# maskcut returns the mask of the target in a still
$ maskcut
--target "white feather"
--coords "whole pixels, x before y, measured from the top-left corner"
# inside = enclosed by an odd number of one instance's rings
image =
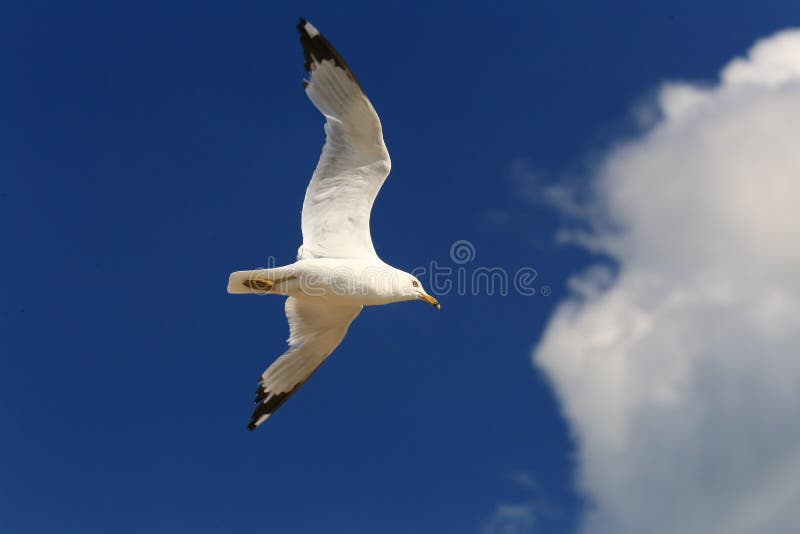
[[[310,99],[326,118],[325,128],[326,140],[321,157],[306,192],[302,213],[303,242],[298,259],[321,258],[356,258],[373,259],[378,257],[372,244],[369,223],[373,203],[390,170],[391,162],[383,140],[381,124],[376,112],[356,81],[341,67],[331,60],[326,60],[312,67],[312,76],[306,90]]]

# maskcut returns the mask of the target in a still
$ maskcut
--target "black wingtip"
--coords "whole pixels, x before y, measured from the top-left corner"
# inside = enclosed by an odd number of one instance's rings
[[[350,78],[361,88],[360,84],[342,57],[324,36],[312,25],[305,18],[300,18],[296,27],[300,35],[300,39],[304,54],[304,69],[308,72],[312,72],[312,65],[327,60],[333,61],[335,65],[343,69]]]
[[[250,422],[247,427],[251,430],[256,428],[261,417],[265,415],[271,415],[287,401],[306,381],[302,381],[294,386],[290,391],[278,393],[267,391],[260,385],[257,391],[256,401],[258,404],[252,414]]]

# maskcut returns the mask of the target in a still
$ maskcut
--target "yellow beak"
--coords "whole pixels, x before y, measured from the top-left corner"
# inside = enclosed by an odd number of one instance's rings
[[[433,297],[427,294],[423,294],[419,297],[427,303],[437,308],[437,309],[441,309],[441,306],[439,302]]]

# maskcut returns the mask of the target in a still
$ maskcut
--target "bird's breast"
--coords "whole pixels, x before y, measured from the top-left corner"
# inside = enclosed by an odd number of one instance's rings
[[[295,265],[297,274],[297,284],[295,297],[299,298],[322,299],[334,302],[368,305],[385,304],[396,300],[393,296],[397,294],[400,282],[395,270],[384,265],[360,260],[318,258],[298,261]]]

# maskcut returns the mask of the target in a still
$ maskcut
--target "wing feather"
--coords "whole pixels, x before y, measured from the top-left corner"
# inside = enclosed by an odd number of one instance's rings
[[[362,309],[362,305],[342,305],[290,297],[286,299],[285,310],[290,329],[290,334],[288,339],[289,349],[273,363],[269,367],[262,375],[256,393],[255,401],[258,405],[255,409],[248,427],[251,431],[261,424],[292,395],[296,392],[342,341],[350,324]]]
[[[378,116],[349,67],[330,44],[310,23],[302,19],[297,27],[304,50],[305,68],[312,75],[306,85],[306,92],[312,102],[326,118],[325,128],[326,140],[320,159],[306,192],[302,214],[303,244],[298,252],[298,259],[321,258],[377,258],[370,234],[369,223],[372,205],[391,168],[389,155],[384,143],[381,124]]]

